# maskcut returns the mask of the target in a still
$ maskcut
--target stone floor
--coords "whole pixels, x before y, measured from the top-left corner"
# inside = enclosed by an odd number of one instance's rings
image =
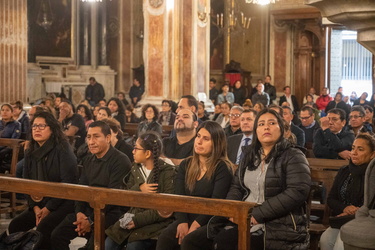
[[[76,250],[81,247],[85,245],[86,241],[86,239],[79,237],[78,237],[71,241],[70,248],[70,250]],[[8,215],[4,214],[1,214],[0,223],[0,233],[5,232],[3,231],[7,230],[9,224],[11,220]]]

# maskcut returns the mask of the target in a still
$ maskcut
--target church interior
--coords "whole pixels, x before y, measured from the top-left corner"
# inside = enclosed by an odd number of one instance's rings
[[[310,88],[314,87],[318,94],[323,86],[328,86],[334,94],[340,83],[331,72],[336,70],[331,60],[334,45],[330,42],[332,33],[336,30],[354,30],[358,32],[357,41],[373,54],[375,50],[374,33],[374,2],[369,0],[352,1],[330,0],[281,0],[265,5],[255,4],[248,0],[201,0],[197,1],[155,0],[104,0],[99,2],[72,0],[5,0],[0,2],[1,20],[0,72],[1,102],[21,100],[27,103],[33,103],[47,94],[64,92],[75,103],[81,102],[89,77],[93,76],[105,87],[107,100],[119,91],[128,92],[135,77],[139,77],[145,88],[145,99],[158,105],[163,98],[175,100],[186,94],[208,93],[209,78],[214,78],[220,83],[226,82],[226,73],[235,72],[239,73],[244,86],[251,89],[258,80],[270,75],[279,95],[288,84],[300,102]],[[374,78],[370,73],[371,91]]]

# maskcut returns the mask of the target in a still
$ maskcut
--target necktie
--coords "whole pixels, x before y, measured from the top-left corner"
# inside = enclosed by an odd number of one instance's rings
[[[245,142],[244,146],[248,146],[249,145],[249,141],[252,139],[248,138],[245,138],[245,140],[244,138]],[[243,157],[242,147],[241,150],[240,161]]]

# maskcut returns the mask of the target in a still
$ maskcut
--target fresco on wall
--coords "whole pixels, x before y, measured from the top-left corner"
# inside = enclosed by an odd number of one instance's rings
[[[35,62],[36,56],[61,57],[65,57],[72,58],[72,10],[72,0],[28,0],[28,62]]]

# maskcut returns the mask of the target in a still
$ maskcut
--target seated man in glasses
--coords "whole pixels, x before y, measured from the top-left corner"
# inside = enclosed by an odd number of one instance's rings
[[[305,135],[305,143],[304,147],[308,149],[312,149],[312,145],[314,140],[314,135],[316,131],[320,128],[320,124],[314,119],[314,109],[308,106],[305,106],[301,108],[299,120],[300,118],[301,124],[298,126],[304,131]]]
[[[357,106],[353,106],[349,115],[349,128],[351,129],[355,136],[357,136],[359,132],[372,132],[372,127],[365,124],[366,120],[366,113],[365,108],[359,105],[355,105]]]
[[[233,106],[231,109],[229,116],[229,125],[224,128],[224,131],[227,138],[230,136],[238,134],[242,134],[241,128],[240,125],[240,117],[243,111],[243,108],[240,106]]]
[[[319,158],[332,159],[341,159],[350,160],[350,154],[351,148],[355,137],[354,133],[346,127],[346,115],[344,110],[337,108],[335,108],[328,111],[328,116],[320,118],[321,124],[321,128],[317,130],[314,137],[313,150],[315,157]]]

